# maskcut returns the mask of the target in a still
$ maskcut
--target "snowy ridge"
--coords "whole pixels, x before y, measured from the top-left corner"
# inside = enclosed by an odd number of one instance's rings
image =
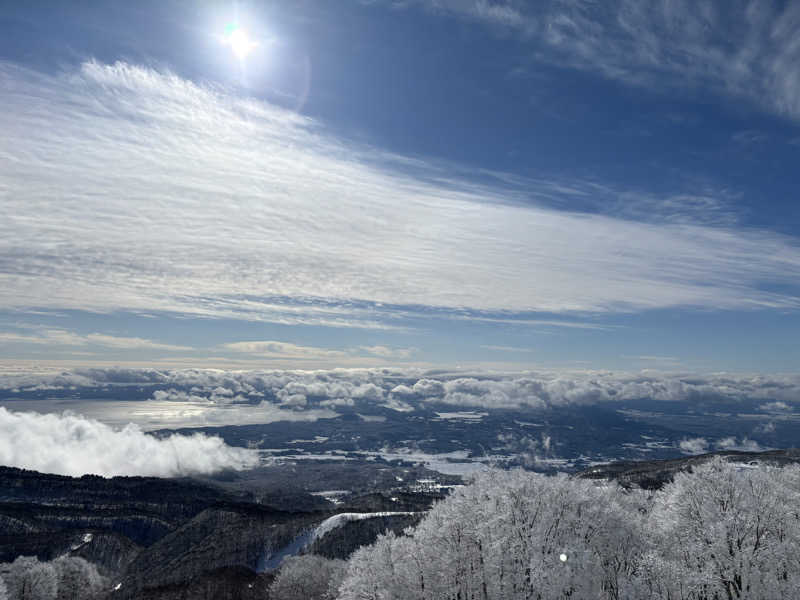
[[[418,514],[414,512],[389,512],[357,513],[341,513],[328,518],[323,521],[314,529],[306,530],[297,536],[287,545],[275,551],[264,553],[259,559],[257,566],[258,573],[277,569],[286,558],[297,555],[302,554],[305,549],[316,540],[320,539],[330,532],[344,525],[349,522],[374,518],[397,516],[405,516]]]
[[[396,516],[406,516],[418,514],[414,512],[394,512],[389,511],[385,512],[363,513],[341,513],[333,516],[323,521],[314,531],[310,541],[322,538],[331,531],[349,522],[374,518]]]

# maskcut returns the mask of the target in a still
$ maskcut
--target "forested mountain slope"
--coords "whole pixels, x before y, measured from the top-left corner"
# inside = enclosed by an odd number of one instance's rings
[[[398,531],[415,522],[439,495],[426,493],[376,491],[352,497],[338,505],[296,490],[268,489],[261,496],[279,495],[281,508],[250,500],[255,495],[188,479],[86,476],[75,478],[0,466],[0,567],[12,589],[11,600],[16,600],[18,583],[28,579],[46,582],[40,592],[23,600],[50,600],[51,584],[66,567],[90,565],[97,597],[170,599],[175,598],[251,598],[254,589],[264,591],[283,558],[312,549],[332,558],[344,558],[385,531]],[[344,522],[319,536],[311,535],[322,522],[341,512],[378,516]],[[325,508],[307,510],[308,504]]]
[[[288,511],[240,499],[225,491],[186,480],[71,478],[0,468],[4,484],[0,509],[0,572],[11,600],[59,600],[67,590],[80,590],[68,598],[270,600],[557,600],[596,599],[770,600],[800,597],[800,467],[796,450],[753,454],[728,452],[669,461],[604,465],[574,476],[489,469],[432,506],[430,494],[394,491],[355,497],[325,511]]]
[[[353,555],[336,597],[340,600],[498,599],[656,599],[717,600],[740,598],[767,600],[800,597],[800,466],[777,467],[726,462],[722,457],[714,457],[686,472],[680,472],[659,491],[626,490],[613,482],[528,473],[491,471],[435,506],[415,529],[404,536],[387,535]]]

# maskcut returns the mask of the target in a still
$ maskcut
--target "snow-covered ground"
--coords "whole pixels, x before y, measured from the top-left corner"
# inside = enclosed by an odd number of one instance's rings
[[[341,513],[328,518],[321,522],[317,527],[303,531],[284,547],[273,551],[265,551],[258,562],[257,571],[262,572],[277,569],[286,558],[300,554],[307,547],[316,540],[320,539],[330,532],[350,522],[361,520],[394,516],[405,516],[417,514],[413,512],[387,512],[359,513]]]
[[[314,531],[312,535],[311,541],[322,538],[328,533],[344,525],[349,522],[374,518],[397,516],[407,516],[417,514],[413,512],[388,512],[360,513],[342,513],[332,516],[321,523]]]

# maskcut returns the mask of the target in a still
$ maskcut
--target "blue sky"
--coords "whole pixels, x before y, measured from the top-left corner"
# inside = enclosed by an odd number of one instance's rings
[[[796,371],[800,354],[800,215],[796,167],[800,159],[800,5],[775,2],[491,2],[484,0],[309,2],[279,3],[185,2],[9,3],[0,6],[0,205],[0,361],[7,363],[304,368],[398,364],[453,367]],[[240,60],[223,36],[232,22],[248,33],[253,49]]]

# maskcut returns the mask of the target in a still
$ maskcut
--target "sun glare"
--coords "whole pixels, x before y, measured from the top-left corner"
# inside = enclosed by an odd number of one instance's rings
[[[251,40],[246,31],[237,25],[227,25],[223,40],[225,44],[230,46],[233,53],[240,60],[244,60],[258,44]]]

